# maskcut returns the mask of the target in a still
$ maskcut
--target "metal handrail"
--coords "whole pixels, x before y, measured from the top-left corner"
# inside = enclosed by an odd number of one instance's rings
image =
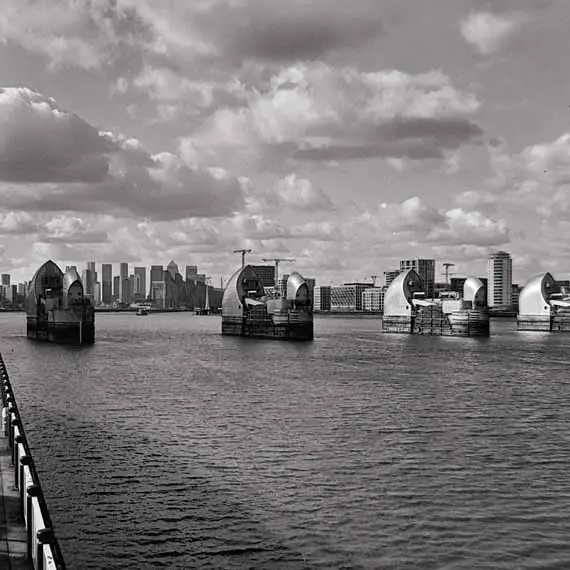
[[[12,451],[12,463],[14,467],[14,480],[19,491],[21,512],[27,530],[28,554],[36,570],[66,570],[65,564],[59,543],[53,529],[53,525],[32,455],[21,417],[3,358],[0,353],[0,372],[1,392],[5,433],[9,439],[9,444]]]

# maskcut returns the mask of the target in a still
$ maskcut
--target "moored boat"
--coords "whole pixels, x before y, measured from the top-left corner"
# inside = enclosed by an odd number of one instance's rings
[[[43,264],[36,272],[29,285],[26,303],[27,319],[27,338],[57,343],[74,344],[93,344],[95,335],[94,324],[94,308],[90,299],[84,296],[83,284],[76,270],[71,268],[65,275],[56,264],[50,260]]]

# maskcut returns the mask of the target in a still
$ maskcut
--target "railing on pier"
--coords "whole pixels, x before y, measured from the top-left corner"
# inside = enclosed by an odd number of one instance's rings
[[[20,497],[20,510],[27,532],[27,543],[28,557],[31,561],[35,570],[65,570],[65,565],[58,541],[53,530],[53,526],[25,433],[22,421],[3,359],[0,354],[0,372],[2,404],[3,404],[2,417],[4,433],[8,438],[10,447],[12,451],[12,464],[14,468],[14,481]]]

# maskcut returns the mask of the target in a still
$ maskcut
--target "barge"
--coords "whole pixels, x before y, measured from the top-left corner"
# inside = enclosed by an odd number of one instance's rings
[[[84,296],[83,284],[76,270],[72,268],[65,273],[51,260],[43,264],[36,272],[29,285],[26,302],[27,322],[27,337],[31,339],[64,344],[93,344],[95,337],[95,324],[94,307],[90,299]]]
[[[452,292],[448,292],[436,299],[426,299],[421,277],[412,269],[400,273],[390,285],[385,295],[382,327],[384,332],[444,336],[457,336],[461,337],[480,336],[487,337],[490,333],[490,322],[485,289],[483,284],[477,277],[469,277],[464,284],[462,298]]]
[[[262,282],[251,265],[246,265],[237,270],[230,279],[224,291],[222,302],[222,335],[234,335],[246,337],[267,338],[289,340],[312,340],[314,336],[313,327],[313,315],[308,286],[304,279],[298,272],[294,272],[288,277],[283,291],[276,290],[266,293]]]
[[[519,310],[517,316],[517,327],[519,331],[570,332],[570,295],[563,293],[559,285],[550,273],[546,272],[531,279],[523,288],[519,296]]]

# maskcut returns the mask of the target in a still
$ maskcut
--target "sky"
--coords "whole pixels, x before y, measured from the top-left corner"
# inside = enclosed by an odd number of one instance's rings
[[[279,267],[284,272],[296,270],[322,284],[361,280],[398,267],[398,260],[424,256],[453,264],[456,275],[485,275],[488,253],[504,249],[513,255],[513,280],[522,284],[540,271],[551,271],[558,280],[570,278],[569,246],[564,238],[570,230],[570,74],[568,70],[570,1],[558,0],[287,0],[2,0],[0,28],[0,272],[11,272],[13,280],[28,280],[40,264],[50,258],[62,265],[127,261],[134,265],[179,263],[197,265],[217,283],[240,266],[239,248],[252,248],[251,263],[278,256],[297,260]]]

